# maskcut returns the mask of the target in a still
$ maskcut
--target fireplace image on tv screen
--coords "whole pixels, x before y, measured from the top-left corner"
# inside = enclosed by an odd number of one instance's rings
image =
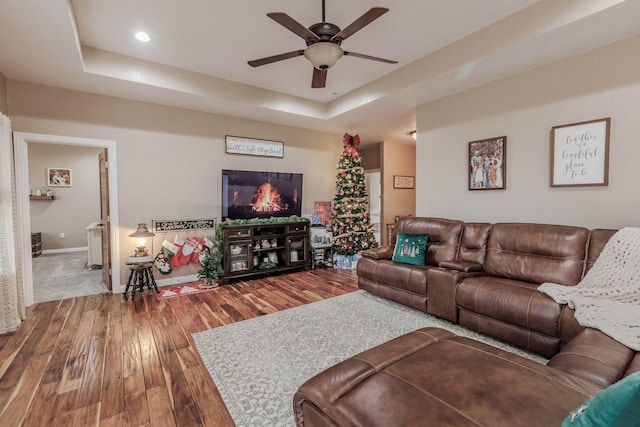
[[[302,197],[302,174],[294,173],[222,170],[222,219],[242,219],[299,216],[301,215]]]

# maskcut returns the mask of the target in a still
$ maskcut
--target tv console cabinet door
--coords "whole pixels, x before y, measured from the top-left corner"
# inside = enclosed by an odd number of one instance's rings
[[[225,275],[229,275],[229,276],[247,273],[253,269],[251,241],[249,240],[231,240],[224,248],[224,263]]]

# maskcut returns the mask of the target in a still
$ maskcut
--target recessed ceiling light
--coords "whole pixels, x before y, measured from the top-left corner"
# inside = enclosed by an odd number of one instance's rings
[[[146,32],[140,31],[135,33],[135,38],[140,41],[145,42],[151,41],[149,36]]]

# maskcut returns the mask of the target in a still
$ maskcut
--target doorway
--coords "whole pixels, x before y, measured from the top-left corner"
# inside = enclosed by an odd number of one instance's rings
[[[369,200],[370,221],[374,234],[376,240],[379,246],[381,243],[381,205],[382,207],[381,199],[382,195],[381,190],[381,174],[379,170],[375,171],[365,171],[365,185]]]
[[[29,184],[28,143],[39,143],[103,148],[107,148],[106,159],[109,166],[108,183],[110,190],[108,197],[108,206],[109,232],[105,233],[111,248],[108,252],[110,259],[118,260],[118,237],[116,232],[118,228],[117,207],[117,192],[116,179],[117,175],[116,158],[116,145],[115,141],[42,134],[14,132],[14,145],[16,172],[16,187],[18,195],[17,210],[23,245],[22,246],[23,270],[25,297],[25,305],[29,306],[34,303],[33,284],[33,267],[30,244],[31,239],[30,208],[28,195],[30,191]],[[119,266],[117,262],[109,268],[110,276],[119,279]],[[118,279],[112,287],[112,292],[122,292]]]

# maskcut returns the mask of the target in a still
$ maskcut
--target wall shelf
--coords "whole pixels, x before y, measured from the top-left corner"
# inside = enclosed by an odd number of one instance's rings
[[[50,196],[34,196],[30,195],[29,198],[31,200],[55,200],[55,196],[54,195]]]

